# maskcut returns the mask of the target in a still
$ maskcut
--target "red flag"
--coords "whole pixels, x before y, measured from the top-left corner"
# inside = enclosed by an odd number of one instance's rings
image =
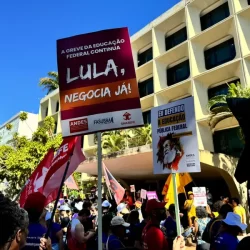
[[[43,159],[34,171],[26,183],[26,185],[20,196],[19,203],[20,203],[20,207],[24,207],[24,205],[29,195],[33,193],[43,193],[43,186],[45,177],[49,170],[52,160],[54,156],[54,150],[51,149]]]
[[[105,177],[106,184],[109,189],[110,189],[114,196],[116,203],[119,204],[123,198],[125,193],[125,190],[118,182],[113,176],[110,172],[106,167],[104,163],[103,164],[103,169]]]
[[[67,188],[77,190],[79,190],[79,188],[73,176],[71,174],[68,179],[65,181],[65,186],[66,184]]]
[[[76,136],[78,137],[68,137],[64,139],[53,160],[49,171],[46,176],[43,187],[43,193],[47,198],[54,190],[59,188],[68,160],[71,158],[68,171],[66,177],[66,179],[76,170],[79,164],[85,160],[85,157],[82,152],[81,145],[81,136]]]

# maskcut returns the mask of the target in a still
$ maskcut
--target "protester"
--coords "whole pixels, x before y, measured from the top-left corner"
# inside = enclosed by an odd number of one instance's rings
[[[7,249],[8,250],[18,250],[24,247],[25,245],[28,232],[28,228],[29,222],[28,215],[26,211],[18,207],[17,203],[13,202],[2,194],[0,194],[0,249],[3,250]]]
[[[194,204],[194,197],[193,192],[189,191],[188,194],[188,198],[185,202],[184,205],[184,209],[188,210],[187,211],[188,219],[188,223],[190,227],[193,226],[192,219],[194,217],[196,217],[196,208]]]
[[[232,213],[234,212],[229,212],[227,215],[226,219],[224,219],[222,223],[222,227],[213,244],[212,247],[213,250],[224,250],[222,249],[231,250],[236,250],[239,242],[237,236],[248,227],[247,226],[246,224],[241,223],[241,219],[239,215]]]
[[[246,224],[246,212],[245,210],[241,205],[238,198],[232,198],[231,201],[232,199],[232,203],[233,211],[234,213],[239,215],[241,219],[241,222],[244,224]]]
[[[134,204],[132,195],[131,195],[130,191],[126,190],[125,193],[123,200],[123,202],[127,204],[128,208],[128,209],[132,209]]]
[[[168,243],[163,233],[160,228],[160,222],[166,218],[166,211],[165,207],[166,203],[164,202],[160,202],[156,199],[152,199],[147,201],[146,210],[147,213],[150,218],[142,233],[143,249],[152,250],[164,250],[168,249]]]
[[[195,230],[194,230],[197,241],[197,245],[196,249],[199,250],[209,250],[210,248],[210,244],[201,239],[207,225],[211,219],[208,216],[207,212],[205,208],[201,206],[197,206],[199,207],[196,207],[196,215],[197,217],[194,224],[195,228]]]
[[[106,244],[106,250],[115,250],[126,249],[126,247],[122,241],[124,239],[126,232],[126,227],[127,229],[130,225],[130,224],[125,222],[123,218],[119,216],[115,216],[111,221],[111,233],[108,238]]]
[[[129,214],[129,210],[127,209],[127,205],[124,203],[120,203],[117,207],[117,216],[123,217],[126,222],[127,219]]]
[[[86,222],[88,218],[90,215],[90,211],[87,209],[83,209],[78,213],[78,217],[77,218],[72,220],[68,228],[67,233],[67,243],[69,250],[85,250],[87,241],[93,237],[94,237],[95,233],[90,231],[90,232],[85,231],[85,229],[82,223]]]
[[[224,203],[220,200],[218,201],[213,204],[213,212],[212,213],[214,218],[216,218],[220,215],[219,214],[220,209]]]

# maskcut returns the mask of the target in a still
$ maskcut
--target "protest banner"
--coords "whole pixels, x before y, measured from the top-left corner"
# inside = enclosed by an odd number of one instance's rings
[[[146,192],[148,200],[155,199],[159,200],[158,199],[158,197],[156,191],[147,191],[147,194]]]
[[[151,110],[152,129],[153,145],[154,174],[184,173],[200,172],[199,152],[196,128],[196,124],[193,97],[190,97],[157,107]]]
[[[194,204],[197,208],[197,206],[201,206],[206,207],[207,205],[207,201],[206,188],[204,187],[193,187],[192,189],[194,197]]]
[[[146,200],[147,198],[147,191],[145,189],[141,189],[141,190],[140,194],[141,198]]]
[[[130,192],[133,193],[137,190],[135,190],[135,185],[130,185]]]
[[[135,127],[143,125],[143,121],[139,94],[133,60],[129,34],[127,28],[118,28],[80,35],[63,39],[57,40],[57,52],[60,96],[62,133],[64,137],[69,136],[124,128]]]

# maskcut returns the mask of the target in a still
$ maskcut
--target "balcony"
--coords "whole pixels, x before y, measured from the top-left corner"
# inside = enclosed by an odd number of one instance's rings
[[[185,18],[185,10],[184,6],[181,8],[175,13],[168,17],[163,21],[158,24],[156,24],[153,30],[153,49],[154,57],[157,57],[163,54],[166,50],[166,45],[165,40],[166,36],[170,36],[177,32],[185,27],[186,27]],[[173,44],[173,45],[177,45],[181,43],[181,42]]]
[[[201,20],[201,16],[205,16],[206,14],[210,12],[210,13],[215,9],[219,7],[222,3],[222,1],[214,0],[193,0],[187,7],[187,17],[188,23],[192,24],[188,26],[188,33],[190,38],[191,38],[199,34],[202,30]],[[224,15],[218,16],[217,14],[217,18],[212,20],[210,18],[210,22],[207,23],[207,27],[210,24],[215,24],[217,20],[218,21],[219,21],[221,17],[226,17]],[[231,1],[228,1],[230,15],[234,14],[233,13],[233,7]]]
[[[216,46],[234,37],[235,52],[236,51],[235,59],[240,57],[240,50],[234,21],[233,17],[229,17],[229,18],[225,20],[206,30],[200,34],[193,38],[192,38],[190,46],[190,57],[192,58],[191,62],[192,76],[195,77],[200,74],[206,71],[204,56],[204,51]]]
[[[242,54],[244,56],[246,56],[250,54],[250,34],[249,30],[250,24],[250,5],[249,7],[245,9],[237,14],[237,20],[240,42]]]
[[[240,0],[238,1],[233,1],[235,6],[235,11],[236,13],[241,11],[249,7],[250,3],[250,0]]]
[[[155,92],[157,92],[167,87],[168,86],[166,74],[166,70],[168,67],[175,66],[172,64],[177,64],[188,59],[189,54],[188,51],[188,43],[187,41],[183,43],[166,52],[160,56],[155,59],[154,68],[154,76],[155,88]]]

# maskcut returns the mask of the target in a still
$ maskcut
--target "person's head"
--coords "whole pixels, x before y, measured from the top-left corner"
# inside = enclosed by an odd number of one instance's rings
[[[82,206],[84,208],[82,209],[86,209],[90,210],[92,205],[93,204],[89,201],[85,201]]]
[[[125,191],[125,196],[130,196],[130,191],[128,190]]]
[[[90,210],[86,209],[82,209],[78,214],[78,218],[82,223],[85,222],[86,222],[90,215]]]
[[[228,204],[229,202],[229,197],[227,196],[221,196],[221,199],[224,204]]]
[[[138,222],[139,224],[139,214],[138,210],[132,210],[129,215],[128,217],[128,221],[127,219],[128,223],[129,223],[133,225],[137,224]]]
[[[201,206],[197,206],[199,207],[196,207],[196,214],[197,218],[202,219],[203,218],[207,218],[208,216],[208,214],[205,208]]]
[[[232,201],[232,206],[235,207],[239,205],[240,203],[239,199],[237,198],[233,198],[231,199]]]
[[[59,211],[60,209],[60,214],[61,218],[69,217],[69,213],[70,209],[68,206],[69,205],[61,205]]]
[[[248,250],[250,245],[250,236],[246,236],[248,237],[244,237],[239,243],[237,247],[237,250]]]
[[[149,216],[151,219],[156,221],[159,222],[165,219],[166,217],[166,211],[165,207],[166,203],[165,202],[161,202],[155,199],[150,199],[152,200],[148,200],[146,206],[146,211]]]
[[[214,213],[215,212],[219,212],[223,204],[224,203],[220,200],[218,201],[216,201],[213,206]]]
[[[191,191],[189,191],[188,194],[188,198],[189,200],[193,200],[194,198],[193,192]]]
[[[173,204],[172,203],[169,207],[168,211],[171,217],[175,217],[175,205]]]
[[[26,240],[28,233],[28,229],[29,221],[27,212],[25,210],[18,207],[17,203],[13,202],[2,194],[0,194],[0,225],[1,223],[0,230],[0,249],[18,250],[25,246]]]
[[[111,205],[108,200],[104,200],[106,201],[103,201],[102,206],[102,210],[103,214],[104,214],[108,213],[111,206]]]
[[[111,221],[111,230],[113,234],[120,238],[123,238],[125,236],[126,232],[126,228],[130,226],[130,224],[125,222],[123,218],[119,216],[115,216]]]
[[[226,217],[229,212],[233,212],[233,208],[228,204],[223,204],[220,209],[219,211],[219,215],[223,218],[227,218]]]
[[[120,203],[117,207],[117,215],[121,217],[122,217],[127,214],[129,214],[129,210],[127,209],[127,205],[124,203]]]
[[[246,224],[241,223],[241,217],[239,215],[232,212],[229,212],[226,217],[222,222],[222,230],[227,232],[235,236],[240,235],[238,234],[245,230],[246,230],[247,226]]]

